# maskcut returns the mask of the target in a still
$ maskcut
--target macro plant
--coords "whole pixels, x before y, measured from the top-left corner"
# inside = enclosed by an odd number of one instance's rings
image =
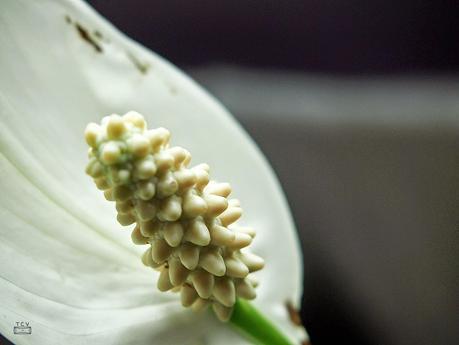
[[[283,193],[269,165],[253,142],[221,105],[187,76],[163,59],[126,37],[83,2],[76,0],[4,0],[0,13],[0,76],[0,220],[0,333],[15,344],[223,344],[247,344],[251,341],[229,326],[234,325],[248,333],[262,333],[259,325],[266,321],[293,343],[299,343],[307,338],[304,329],[290,321],[286,303],[299,307],[302,285],[301,255],[295,229]],[[186,166],[189,152],[161,144],[160,149],[173,156],[173,165],[161,175],[161,166],[156,159],[125,169],[111,169],[110,158],[130,160],[129,155],[117,156],[117,149],[95,145],[103,153],[102,174],[110,179],[97,181],[103,190],[134,180],[141,188],[130,190],[131,205],[121,189],[103,195],[83,172],[88,163],[87,145],[81,137],[86,125],[106,114],[125,114],[134,109],[143,115],[149,124],[170,129],[175,145],[186,148],[193,156],[193,162],[207,162],[214,180],[231,182],[231,197],[222,188],[214,194],[216,184],[205,185],[207,165]],[[159,281],[162,290],[195,286],[195,271],[213,276],[214,283],[211,296],[202,289],[182,299],[180,293],[159,291],[154,285]],[[193,304],[210,299],[220,319],[229,319],[229,323],[221,322],[210,312],[195,313],[181,304]],[[180,171],[193,170],[193,187],[179,189]],[[200,253],[198,264],[190,258],[181,260],[182,247],[197,247]],[[158,179],[153,197],[147,183],[140,183],[143,175]],[[161,200],[181,200],[182,214],[175,220],[174,201],[166,206]],[[134,241],[148,245],[132,246],[131,236],[117,220],[134,228]],[[244,207],[244,215],[234,224],[224,224],[240,214],[238,199]],[[93,158],[87,171],[92,177],[100,174]],[[16,325],[30,326],[30,334],[15,334]],[[154,228],[152,213],[170,232]],[[126,150],[142,154],[126,136]],[[105,199],[123,198],[115,206]],[[225,290],[219,286],[227,283],[229,294],[217,292]],[[263,257],[266,267],[252,274],[263,265],[257,256]],[[221,223],[221,227],[211,226],[210,219]],[[143,203],[151,199],[154,210]],[[257,289],[253,275],[260,281]],[[168,132],[160,129],[160,138]],[[169,183],[171,174],[177,183]],[[134,133],[126,127],[125,135]],[[210,235],[203,231],[203,222]],[[143,254],[150,249],[151,256]]]

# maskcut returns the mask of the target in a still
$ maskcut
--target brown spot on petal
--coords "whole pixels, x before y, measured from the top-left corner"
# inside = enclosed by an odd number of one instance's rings
[[[291,301],[287,301],[285,304],[286,307],[289,315],[290,320],[294,325],[298,326],[302,326],[302,321],[298,310],[296,310]]]
[[[101,40],[104,38],[101,32],[97,30],[94,31],[94,36]]]
[[[101,41],[105,43],[110,43],[110,39],[102,34],[101,31],[100,31],[96,29],[96,30],[93,31],[93,36],[98,39],[97,40]]]
[[[301,342],[301,345],[311,345],[310,341],[309,340],[305,340]]]
[[[150,67],[150,65],[149,63],[140,61],[136,56],[129,52],[126,52],[127,56],[138,70],[142,74],[146,74],[148,71]]]
[[[88,30],[78,23],[75,23],[75,26],[79,35],[82,39],[93,47],[96,51],[96,52],[100,53],[103,51],[102,48],[96,40],[90,35]]]

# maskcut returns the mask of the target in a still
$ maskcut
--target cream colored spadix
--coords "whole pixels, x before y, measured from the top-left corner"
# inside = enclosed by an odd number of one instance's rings
[[[225,321],[229,319],[237,296],[247,299],[255,299],[255,285],[248,274],[264,267],[263,259],[249,252],[242,253],[240,249],[249,246],[255,235],[255,231],[228,227],[239,219],[242,214],[239,199],[226,200],[232,190],[228,183],[217,183],[209,180],[209,167],[204,163],[188,169],[191,158],[190,153],[181,147],[170,147],[170,133],[164,128],[148,130],[143,116],[133,110],[123,116],[111,115],[103,118],[100,126],[92,122],[86,127],[85,138],[89,147],[89,162],[85,171],[94,178],[96,186],[110,196],[109,200],[116,202],[119,224],[126,226],[136,223],[131,236],[133,243],[140,245],[151,244],[142,257],[144,264],[160,271],[157,287],[161,291],[175,290],[181,292],[182,306],[202,309],[205,301],[213,305],[213,309],[220,320]]]

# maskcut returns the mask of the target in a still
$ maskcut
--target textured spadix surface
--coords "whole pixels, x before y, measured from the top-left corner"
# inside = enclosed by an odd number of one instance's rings
[[[263,268],[264,260],[256,255],[242,249],[248,247],[256,233],[253,228],[237,226],[237,221],[242,215],[240,200],[228,198],[232,191],[230,184],[210,180],[210,167],[204,163],[189,167],[192,157],[185,148],[170,145],[170,132],[164,128],[148,129],[144,117],[135,111],[130,111],[122,117],[116,114],[104,117],[100,125],[92,122],[85,128],[85,138],[89,147],[86,173],[92,177],[97,187],[102,190],[106,199],[115,202],[118,222],[124,226],[136,225],[131,230],[131,238],[136,245],[149,245],[142,257],[143,264],[160,271],[157,286],[160,291],[180,292],[182,305],[200,311],[211,305],[220,321],[229,321],[237,297],[251,300],[256,297],[255,288],[258,284],[257,280],[250,274]]]
[[[133,109],[145,114],[150,125],[167,127],[174,135],[174,144],[188,148],[196,162],[207,162],[212,168],[213,179],[232,183],[234,197],[244,201],[244,214],[239,223],[257,228],[257,236],[252,243],[253,251],[265,258],[266,268],[256,274],[261,282],[254,304],[291,337],[300,339],[304,334],[290,324],[284,304],[287,299],[298,305],[301,289],[300,253],[293,225],[283,195],[271,171],[253,143],[219,104],[173,66],[126,38],[83,3],[75,1],[46,1],[6,0],[1,3],[0,20],[0,191],[0,332],[16,344],[85,344],[89,343],[158,344],[245,344],[245,340],[207,313],[197,315],[183,307],[177,294],[155,291],[157,273],[138,263],[142,250],[131,243],[130,235],[116,222],[116,212],[82,171],[87,161],[85,144],[80,136],[88,122],[110,113],[124,113]],[[21,321],[28,322],[32,328],[32,336],[14,336],[12,326]]]

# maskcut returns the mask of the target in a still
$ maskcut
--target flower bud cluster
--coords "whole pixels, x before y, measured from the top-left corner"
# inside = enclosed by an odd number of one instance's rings
[[[89,161],[86,171],[93,179],[98,189],[102,190],[107,200],[115,202],[118,222],[125,227],[135,223],[131,238],[136,245],[149,245],[142,258],[143,263],[161,272],[157,284],[159,290],[180,292],[182,305],[199,311],[210,305],[220,320],[226,321],[230,318],[236,298],[255,299],[257,282],[250,273],[261,269],[264,265],[263,259],[242,249],[250,245],[256,232],[251,228],[234,225],[243,213],[238,199],[228,199],[232,189],[228,183],[218,183],[209,179],[209,168],[207,164],[201,164],[188,168],[191,158],[190,153],[182,147],[169,147],[170,132],[164,128],[148,129],[142,115],[131,111],[123,116],[113,115],[104,117],[101,124],[90,123],[85,130],[85,139],[89,146]]]

